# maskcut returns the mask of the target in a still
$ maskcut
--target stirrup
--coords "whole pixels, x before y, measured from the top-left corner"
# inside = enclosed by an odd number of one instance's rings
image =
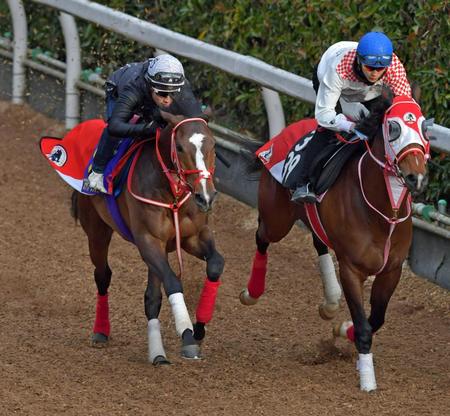
[[[296,190],[292,193],[291,200],[292,202],[301,203],[316,203],[317,201],[317,197],[315,193],[309,190],[309,184],[305,185],[303,185],[295,189]]]
[[[89,175],[88,177],[89,185],[93,190],[98,191],[104,193],[108,193],[108,192],[104,186],[103,181],[104,176],[102,173],[98,173],[94,171],[92,171]]]

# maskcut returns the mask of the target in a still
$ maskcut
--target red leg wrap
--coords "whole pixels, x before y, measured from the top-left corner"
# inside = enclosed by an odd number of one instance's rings
[[[265,287],[265,278],[266,274],[268,257],[268,253],[262,254],[256,251],[253,262],[253,266],[249,282],[248,283],[248,292],[252,298],[258,298],[264,293]]]
[[[108,300],[108,294],[102,296],[97,293],[96,315],[93,330],[94,333],[100,333],[106,336],[110,335],[109,309]]]
[[[353,343],[355,342],[354,327],[352,324],[347,330],[346,332],[348,340]]]
[[[207,279],[206,278],[203,288],[199,301],[196,312],[196,318],[198,322],[207,323],[211,320],[213,315],[218,288],[221,284],[221,281],[212,282]]]

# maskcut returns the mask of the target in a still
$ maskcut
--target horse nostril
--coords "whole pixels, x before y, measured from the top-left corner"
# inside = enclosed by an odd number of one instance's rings
[[[406,184],[410,190],[415,190],[417,186],[418,182],[418,180],[417,176],[413,174],[410,174],[406,176],[405,180]]]
[[[202,208],[206,208],[208,205],[208,204],[203,194],[199,193],[195,193],[195,196],[194,196],[196,204],[200,207]]]

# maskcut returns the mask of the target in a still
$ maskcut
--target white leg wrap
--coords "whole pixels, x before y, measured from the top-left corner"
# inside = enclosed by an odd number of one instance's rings
[[[152,319],[148,321],[147,334],[148,332],[148,353],[149,361],[153,363],[153,361],[157,356],[161,356],[166,357],[166,353],[165,353],[162,341],[160,329],[160,321],[157,319]]]
[[[368,354],[359,354],[359,358],[356,365],[359,372],[360,378],[360,389],[367,392],[375,390],[377,388],[374,369],[373,362],[373,357],[372,352]]]
[[[183,333],[187,328],[193,330],[193,326],[186,306],[184,300],[183,293],[179,292],[173,294],[169,296],[169,302],[171,306],[173,316],[174,316],[177,334],[181,337]]]
[[[323,285],[325,301],[325,303],[330,304],[339,304],[340,299],[341,297],[342,291],[336,276],[335,269],[331,255],[329,253],[319,256],[319,263],[320,273]]]

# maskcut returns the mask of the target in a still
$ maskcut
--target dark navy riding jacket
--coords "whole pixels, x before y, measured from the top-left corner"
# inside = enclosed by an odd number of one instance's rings
[[[151,97],[151,85],[145,78],[148,66],[148,61],[144,62],[127,64],[113,73],[108,79],[105,86],[107,98],[115,101],[114,109],[108,121],[108,131],[111,136],[118,138],[148,138],[154,136],[158,127],[163,127],[167,124],[161,117],[159,109]],[[172,93],[173,103],[166,111],[175,114],[180,114],[189,117],[200,116],[202,112],[200,103],[195,97],[187,79],[180,92]],[[139,124],[128,123],[135,114],[141,117],[143,122]]]

